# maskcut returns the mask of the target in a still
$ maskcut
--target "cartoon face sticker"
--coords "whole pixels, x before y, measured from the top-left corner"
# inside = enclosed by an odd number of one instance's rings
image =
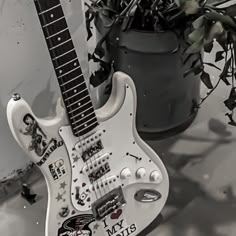
[[[58,236],[92,236],[92,231],[90,227],[90,224],[95,220],[93,216],[94,215],[87,214],[83,214],[85,215],[81,215],[75,216],[65,221],[62,226],[58,231]]]

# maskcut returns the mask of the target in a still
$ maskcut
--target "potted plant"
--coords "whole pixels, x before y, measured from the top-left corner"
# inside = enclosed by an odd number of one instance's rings
[[[88,35],[88,39],[92,36],[91,24],[93,20],[100,37],[93,54],[89,55],[89,59],[100,63],[101,68],[91,76],[90,83],[95,87],[101,84],[108,76],[111,70],[122,70],[131,76],[136,86],[138,98],[137,115],[137,128],[141,135],[147,138],[168,136],[174,132],[183,130],[192,122],[200,106],[221,82],[232,87],[229,97],[224,103],[229,109],[228,116],[230,125],[236,125],[232,115],[236,105],[236,94],[234,82],[235,76],[236,30],[235,7],[222,8],[211,5],[204,0],[96,0],[87,5],[86,18]],[[215,62],[209,63],[204,62],[204,52],[210,53],[215,42],[222,48],[216,53]],[[217,82],[212,82],[210,76],[206,70],[206,66],[222,71]],[[206,97],[200,98],[200,84],[201,80],[208,89]],[[224,59],[224,66],[222,70],[215,64]]]

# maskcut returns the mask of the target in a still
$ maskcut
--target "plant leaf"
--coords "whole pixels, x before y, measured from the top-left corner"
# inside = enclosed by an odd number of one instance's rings
[[[229,118],[230,121],[228,123],[229,125],[236,126],[236,123],[234,119],[233,118],[233,114],[231,113],[232,114],[229,113],[224,114]]]
[[[229,98],[225,101],[224,102],[224,103],[229,110],[231,111],[235,109],[236,107],[236,90],[235,90],[236,88],[232,88],[230,94]]]
[[[203,47],[203,39],[202,39],[198,41],[193,43],[193,44],[190,45],[186,51],[186,55],[187,54],[197,53],[201,51]]]
[[[204,71],[202,71],[202,73],[200,77],[202,82],[205,84],[208,89],[213,89],[213,87],[210,77],[210,75]]]
[[[189,74],[194,73],[196,75],[202,72],[203,70],[203,66],[201,65],[199,65],[195,67],[188,70],[184,73],[184,77],[188,76]]]
[[[201,61],[199,57],[197,59],[192,62],[191,68],[197,67],[196,66],[198,63],[199,61],[201,64]]]
[[[205,29],[206,28],[202,27],[197,29],[196,29],[192,32],[190,33],[188,37],[190,41],[190,42],[194,43],[195,42],[201,41],[204,37]]]
[[[104,48],[100,45],[97,45],[95,49],[94,53],[101,58],[103,58],[105,56],[105,52]]]
[[[236,5],[234,4],[235,5],[230,5],[230,6],[226,8],[226,12],[225,13],[230,16],[233,17],[235,17],[236,13]]]
[[[211,42],[208,43],[204,45],[204,51],[208,53],[210,53],[212,50],[214,45],[212,40]]]
[[[201,16],[195,20],[192,24],[194,29],[197,29],[203,26],[205,17],[203,14],[202,16]]]
[[[235,30],[236,28],[236,24],[232,17],[228,15],[223,15],[217,12],[214,12],[213,11],[205,13],[205,16],[209,19],[214,21],[218,21],[226,25],[233,27]]]
[[[90,7],[85,13],[86,22],[87,36],[87,42],[92,36],[91,23],[94,19],[94,15],[92,11],[91,12]]]
[[[221,69],[212,63],[204,63],[204,64],[209,66],[212,67],[216,68],[217,69],[220,71],[221,71]]]
[[[224,59],[223,53],[225,52],[223,51],[218,51],[216,54],[215,62],[222,61],[220,60]]]
[[[225,52],[227,52],[228,48],[228,42],[227,44],[228,40],[227,39],[228,35],[226,31],[225,32],[225,33],[217,37],[216,38],[217,43],[218,42]]]
[[[227,79],[228,75],[228,71],[231,65],[231,62],[232,58],[228,59],[228,60],[225,64],[224,68],[221,74],[220,75],[220,79],[224,81],[224,82],[227,86],[230,85],[229,81]]]

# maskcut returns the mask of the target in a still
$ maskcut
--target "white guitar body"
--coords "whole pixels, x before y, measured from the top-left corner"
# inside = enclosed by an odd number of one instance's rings
[[[34,116],[31,109],[25,101],[19,97],[12,98],[9,102],[7,109],[7,116],[11,131],[19,144],[29,155],[31,159],[41,170],[47,183],[48,191],[48,206],[45,236],[62,236],[66,235],[73,236],[81,235],[92,236],[123,236],[136,235],[140,232],[156,218],[165,204],[168,194],[169,185],[167,172],[162,162],[155,152],[138,136],[135,125],[136,101],[136,92],[132,80],[125,73],[117,72],[113,77],[113,89],[111,97],[105,106],[96,111],[97,118],[100,124],[96,129],[80,138],[73,136],[61,99],[57,104],[56,117],[51,119],[41,119]],[[116,210],[102,219],[97,220],[92,209],[93,203],[115,189],[120,187],[123,191],[125,202]],[[104,148],[85,164],[81,157],[85,149],[92,145],[97,145],[100,139]],[[91,184],[88,176],[95,168],[103,165],[108,163],[111,170],[98,180]]]

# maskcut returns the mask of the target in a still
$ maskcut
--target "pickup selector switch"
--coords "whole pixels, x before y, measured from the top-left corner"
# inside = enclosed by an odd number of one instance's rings
[[[125,168],[121,171],[120,175],[122,180],[123,179],[127,179],[131,177],[132,175],[131,170],[129,168]]]
[[[146,173],[146,170],[143,168],[139,168],[136,172],[136,177],[140,179],[145,177]]]
[[[160,184],[162,182],[163,178],[161,172],[157,170],[153,171],[150,175],[150,180],[153,181],[154,181]]]

